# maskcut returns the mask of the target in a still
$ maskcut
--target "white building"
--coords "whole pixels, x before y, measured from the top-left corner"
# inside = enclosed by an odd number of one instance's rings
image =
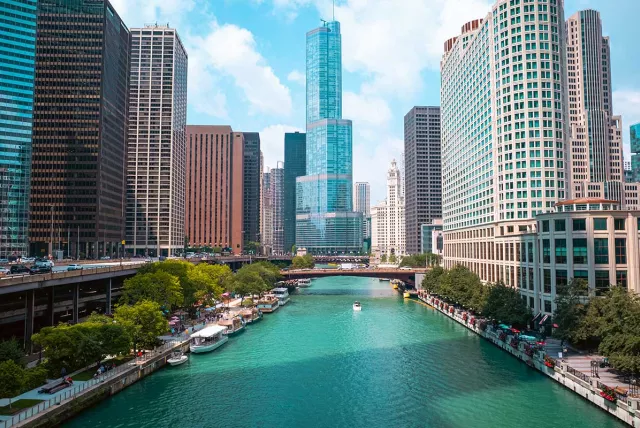
[[[370,184],[367,182],[357,182],[354,184],[353,201],[353,210],[356,212],[361,212],[365,218],[370,215]]]
[[[187,92],[187,53],[175,29],[159,25],[149,25],[144,28],[131,29],[130,83],[126,207],[126,249],[136,254],[162,255],[166,256],[178,253],[184,248],[185,220],[186,142]]]
[[[371,230],[372,246],[371,251],[378,256],[385,255],[390,256],[391,254],[402,255],[406,253],[405,239],[404,206],[404,198],[402,190],[402,179],[395,160],[393,160],[387,175],[387,198],[372,208],[371,213]]]

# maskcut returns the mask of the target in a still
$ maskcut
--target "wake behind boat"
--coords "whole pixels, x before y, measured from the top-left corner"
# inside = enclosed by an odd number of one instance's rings
[[[362,309],[361,305],[359,301],[355,301],[353,305],[353,310],[356,311],[361,311]]]

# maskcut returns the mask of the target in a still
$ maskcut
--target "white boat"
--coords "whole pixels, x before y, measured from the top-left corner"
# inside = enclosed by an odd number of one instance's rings
[[[311,279],[305,278],[307,279],[298,279],[297,282],[297,286],[301,288],[306,288],[311,286]]]
[[[238,313],[243,319],[245,322],[245,324],[255,322],[253,321],[258,321],[262,318],[262,314],[256,307],[252,308],[241,309]]]
[[[181,351],[175,351],[171,357],[167,359],[167,363],[171,365],[171,366],[175,366],[180,365],[184,363],[188,360],[188,356],[186,355]]]
[[[279,299],[272,295],[266,295],[258,301],[257,306],[258,310],[264,313],[271,313],[276,311],[279,307]]]
[[[390,281],[390,279],[386,278],[379,278],[379,281]]]
[[[232,316],[231,318],[225,319],[224,318],[218,321],[218,326],[224,326],[226,330],[221,334],[228,335],[232,335],[237,333],[244,329],[245,323],[242,317],[238,316]]]
[[[282,306],[286,305],[289,301],[290,300],[288,290],[288,289],[283,287],[281,288],[276,288],[272,290],[272,293],[277,297],[279,301],[279,305]]]
[[[361,311],[362,309],[361,305],[359,301],[355,301],[353,305],[353,310],[356,311]]]
[[[224,343],[228,341],[228,337],[222,334],[227,328],[219,325],[212,325],[201,330],[191,335],[190,340],[190,351],[193,353],[203,353],[212,351],[223,345]]]

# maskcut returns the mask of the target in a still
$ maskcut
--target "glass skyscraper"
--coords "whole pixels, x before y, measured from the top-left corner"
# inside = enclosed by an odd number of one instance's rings
[[[306,133],[294,132],[296,133],[285,133],[284,146],[284,154],[285,158],[284,165],[284,252],[290,251],[295,243],[296,231],[296,179],[306,174]]]
[[[306,54],[307,67],[306,74],[307,106],[306,128],[307,132],[306,157],[306,176],[296,178],[296,246],[314,254],[359,252],[362,246],[362,214],[353,212],[352,207],[352,122],[342,118],[342,90],[341,39],[339,22],[331,21],[307,33]]]
[[[22,255],[27,255],[28,243],[29,197],[31,158],[36,31],[36,0],[0,0],[0,164],[0,258]]]
[[[632,154],[631,159],[632,181],[635,182],[640,182],[640,123],[638,123],[630,126],[630,150]]]

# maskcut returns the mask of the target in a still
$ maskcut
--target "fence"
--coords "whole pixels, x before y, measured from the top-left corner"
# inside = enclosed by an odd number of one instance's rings
[[[70,399],[74,399],[88,390],[108,379],[127,371],[133,372],[140,369],[140,363],[150,360],[175,347],[182,342],[179,340],[172,340],[159,347],[115,368],[106,372],[70,389],[67,389],[62,393],[48,400],[43,401],[37,405],[22,411],[9,419],[0,421],[0,428],[8,428],[37,415],[52,406],[60,404]]]
[[[566,371],[575,377],[589,384],[591,383],[591,378],[583,373],[579,371],[578,371],[573,368],[569,366],[566,366]]]

